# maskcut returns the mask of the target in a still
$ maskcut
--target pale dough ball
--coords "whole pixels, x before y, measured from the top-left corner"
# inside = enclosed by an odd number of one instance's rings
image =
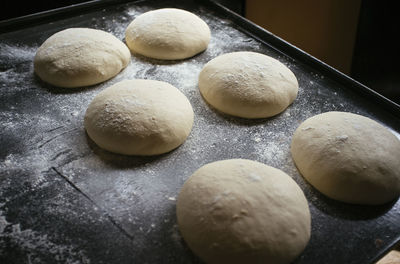
[[[125,44],[111,34],[104,31],[87,28],[71,28],[56,33],[47,39],[38,49],[34,59],[34,71],[42,80],[56,86],[69,88],[87,86],[96,84],[112,78],[128,65],[131,56],[129,50]]]
[[[204,98],[207,102],[218,110],[227,114],[245,118],[263,118],[273,116],[285,110],[296,98],[298,91],[298,83],[296,78],[292,71],[279,61],[263,54],[252,52],[235,52],[221,55],[213,59],[206,64],[202,70],[199,77],[199,89]]]
[[[276,264],[292,262],[304,249],[309,241],[311,229],[311,219],[307,201],[301,189],[287,174],[280,170],[255,161],[240,159],[233,159],[210,163],[200,168],[186,181],[181,190],[177,202],[177,217],[179,229],[184,239],[192,251],[207,263],[227,263],[234,264],[253,263],[272,263]]]
[[[184,142],[190,133],[193,123],[194,114],[190,103],[186,97],[176,88],[168,83],[152,80],[124,80],[113,85],[100,92],[92,101],[87,109],[84,121],[85,128],[90,138],[100,147],[112,152],[128,155],[155,155],[164,153],[172,150],[176,148]]]
[[[400,195],[400,141],[388,129],[376,122],[366,117],[346,112],[329,112],[310,117],[297,128],[292,138],[291,149],[292,156],[297,167],[306,180],[317,189],[330,198],[345,202],[359,204],[380,204],[388,202]]]
[[[165,8],[144,13],[133,20],[126,29],[126,42],[128,46],[132,51],[151,58],[167,60],[172,60],[188,58],[193,56],[201,52],[207,48],[210,40],[210,30],[207,24],[200,18],[194,14],[184,10],[171,8]]]

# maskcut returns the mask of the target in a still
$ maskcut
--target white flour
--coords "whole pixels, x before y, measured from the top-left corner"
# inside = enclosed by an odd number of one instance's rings
[[[0,158],[0,203],[0,208],[22,195],[34,193],[52,183],[44,174],[50,170],[58,180],[67,180],[95,203],[94,210],[104,211],[124,230],[134,238],[132,242],[137,250],[149,248],[149,235],[155,240],[171,241],[179,254],[183,254],[182,243],[176,226],[175,205],[180,188],[186,179],[197,169],[203,165],[220,159],[241,158],[253,159],[283,170],[295,179],[304,190],[308,188],[294,166],[289,153],[291,136],[300,123],[311,116],[327,110],[359,110],[356,104],[341,90],[336,91],[330,87],[338,86],[322,75],[308,71],[306,66],[299,64],[237,30],[229,20],[215,18],[215,14],[200,8],[197,14],[210,25],[212,37],[209,46],[205,52],[187,60],[177,61],[157,61],[134,55],[128,67],[113,79],[89,88],[70,90],[56,89],[41,82],[34,76],[32,63],[36,50],[41,43],[27,44],[0,40],[0,85],[1,93],[0,130],[8,148]],[[88,104],[98,92],[119,81],[133,78],[152,79],[168,82],[176,87],[186,95],[192,104],[195,114],[193,130],[184,144],[172,152],[156,157],[129,157],[113,154],[100,149],[86,137],[83,125],[83,117]],[[263,120],[242,120],[218,113],[205,103],[198,90],[198,76],[205,63],[219,55],[235,51],[256,51],[275,57],[291,69],[297,77],[300,85],[298,97],[286,111],[275,117]],[[0,211],[0,239],[9,238],[26,251],[47,252],[56,256],[69,256],[60,262],[73,263],[77,259],[89,262],[85,252],[79,251],[73,241],[70,245],[52,243],[51,234],[45,234],[23,227],[17,222],[8,222],[4,211]],[[108,10],[104,9],[99,17],[71,25],[104,29],[123,41],[126,26],[138,15],[151,9],[147,6],[137,7],[133,4],[126,4],[123,12],[116,17],[108,14]],[[47,214],[56,215],[62,218],[66,215],[73,215],[74,208],[63,208],[68,205],[62,195],[55,198],[56,206],[48,208]],[[15,170],[24,172],[25,186],[13,179]],[[18,192],[8,192],[14,185],[22,185]],[[65,179],[51,170],[53,166]],[[90,219],[90,212],[81,219]],[[158,232],[169,236],[157,237]],[[37,36],[42,31],[39,25]],[[68,20],[62,26],[69,25]],[[52,25],[57,28],[56,22]]]

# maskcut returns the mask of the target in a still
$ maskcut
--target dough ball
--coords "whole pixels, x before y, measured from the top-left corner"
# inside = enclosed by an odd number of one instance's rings
[[[128,46],[132,51],[151,58],[167,60],[172,60],[188,58],[193,56],[201,52],[206,49],[210,40],[210,30],[207,24],[200,18],[192,13],[184,10],[171,8],[165,8],[144,13],[133,20],[127,28],[126,33],[126,42]]]
[[[90,138],[100,147],[112,152],[128,155],[155,155],[165,153],[176,148],[184,142],[190,133],[193,123],[194,114],[190,103],[186,97],[176,88],[168,83],[152,80],[124,80],[113,85],[100,92],[92,101],[87,109],[84,121],[86,130]]]
[[[292,138],[291,149],[292,156],[297,167],[307,181],[322,193],[331,198],[348,203],[363,204],[380,204],[388,202],[400,195],[400,141],[387,129],[378,123],[366,117],[346,112],[329,112],[310,117],[297,128]]]
[[[298,83],[294,74],[284,65],[277,60],[262,54],[251,52],[235,52],[221,55],[213,59],[206,64],[202,70],[199,77],[199,89],[204,98],[207,102],[218,110],[227,114],[245,118],[263,118],[273,116],[283,111],[293,102],[297,95],[298,91]]]
[[[179,230],[191,250],[207,263],[228,263],[232,264],[255,263],[291,263],[305,248],[310,238],[311,220],[307,201],[302,191],[294,181],[286,174],[280,170],[255,161],[240,159],[233,159],[210,163],[200,168],[186,181],[181,190],[177,202],[177,217]]]
[[[56,86],[69,88],[87,86],[96,84],[112,78],[128,65],[131,57],[130,52],[126,45],[111,34],[100,30],[85,28],[71,28],[59,32],[48,38],[38,49],[34,59],[34,71],[42,80]]]

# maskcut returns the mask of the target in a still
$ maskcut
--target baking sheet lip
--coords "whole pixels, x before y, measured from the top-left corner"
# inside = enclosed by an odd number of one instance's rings
[[[388,253],[398,244],[400,244],[400,237],[399,237],[393,241],[388,245],[380,250],[371,261],[370,264],[373,264],[377,262],[381,259]]]
[[[79,3],[57,8],[35,13],[30,14],[5,20],[0,20],[0,34],[5,33],[24,28],[27,24],[32,25],[35,23],[39,24],[44,22],[48,19],[54,18],[55,15],[64,15],[72,13],[77,13],[86,10],[90,8],[98,8],[105,7],[111,5],[121,4],[129,2],[136,2],[147,1],[145,0],[91,0],[85,2]]]
[[[231,19],[246,31],[246,33],[272,48],[276,51],[306,64],[310,64],[319,70],[323,73],[333,77],[334,80],[338,81],[345,86],[350,88],[357,93],[361,93],[369,99],[377,100],[379,104],[400,119],[400,105],[391,100],[365,85],[338,70],[301,49],[279,37],[249,20],[226,7],[221,4],[217,3],[212,0],[195,0],[218,8],[222,12],[228,13]]]
[[[334,80],[341,82],[344,86],[349,87],[354,91],[362,94],[371,100],[375,100],[389,112],[400,118],[400,105],[396,103],[356,80],[332,67],[297,47],[256,24],[222,5],[211,0],[194,0],[192,1],[202,3],[209,6],[216,7],[221,12],[225,13],[249,34],[256,38],[273,49],[286,56],[292,57],[306,64],[311,64],[323,73],[332,76]],[[43,22],[55,15],[60,15],[69,13],[80,12],[89,8],[98,8],[110,5],[120,4],[130,2],[142,2],[147,0],[93,0],[81,3],[19,17],[7,20],[0,21],[0,33],[5,33],[22,28],[28,23],[38,23]]]
[[[278,50],[278,51],[286,56],[288,55],[284,53],[280,50]],[[272,46],[270,46],[269,44],[267,45],[275,50],[276,49]],[[142,2],[140,1],[127,1],[130,2]],[[264,41],[263,42],[264,44]]]

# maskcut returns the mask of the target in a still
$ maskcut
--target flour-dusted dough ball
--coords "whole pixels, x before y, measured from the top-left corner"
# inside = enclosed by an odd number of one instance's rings
[[[191,57],[201,52],[206,49],[210,40],[210,30],[207,24],[200,18],[194,14],[185,10],[170,8],[165,8],[147,12],[134,19],[126,29],[126,42],[128,46],[132,51],[151,58],[169,60],[183,59]]]
[[[292,156],[300,172],[311,185],[330,198],[345,202],[359,204],[380,204],[388,202],[400,195],[400,141],[388,129],[376,122],[366,117],[346,112],[328,112],[311,117],[303,122],[297,129],[292,137],[291,150]]]
[[[255,161],[240,159],[233,159],[210,163],[197,170],[185,183],[180,192],[177,203],[177,217],[179,230],[190,249],[207,263],[227,263],[234,264],[253,263],[270,263],[279,264],[292,262],[305,248],[310,238],[311,218],[307,201],[301,189],[287,174],[280,170]]]
[[[100,92],[92,101],[87,109],[84,121],[86,130],[90,138],[100,147],[112,152],[128,155],[155,155],[165,153],[176,148],[184,142],[190,133],[193,123],[194,114],[190,103],[186,97],[176,88],[168,83],[152,80],[124,80],[113,85]]]
[[[202,70],[199,77],[199,89],[204,98],[207,102],[218,110],[227,114],[245,118],[263,118],[273,116],[285,110],[296,98],[298,91],[298,83],[296,78],[292,71],[279,61],[263,54],[252,52],[235,52],[221,55],[213,59],[206,64]]]
[[[34,59],[34,71],[42,80],[56,86],[69,88],[87,86],[96,84],[112,78],[128,65],[131,56],[129,50],[125,44],[111,34],[101,30],[86,28],[71,28],[56,33],[47,39],[38,49]]]

